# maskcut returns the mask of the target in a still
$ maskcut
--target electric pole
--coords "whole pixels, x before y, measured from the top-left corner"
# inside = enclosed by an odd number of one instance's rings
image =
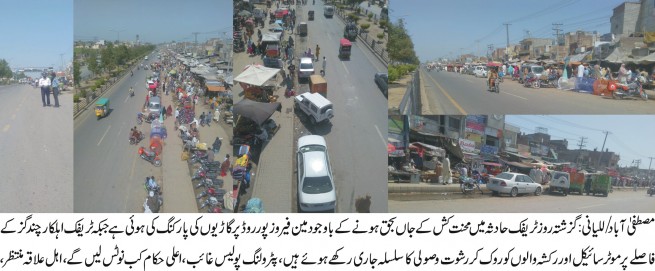
[[[479,58],[480,54],[479,47],[480,40],[476,40],[475,42],[476,42],[477,49],[476,54]]]
[[[512,24],[506,23],[503,24],[506,26],[506,33],[507,43],[505,53],[505,61],[509,60],[508,59],[507,50],[509,50],[509,32],[508,27]]]
[[[559,33],[562,29],[559,27],[563,25],[564,24],[558,23],[553,23],[552,25],[555,27],[552,29],[556,31],[555,37],[556,35],[556,60],[559,59],[559,44],[560,46],[559,39]]]
[[[487,55],[488,61],[491,61],[491,55],[493,52],[494,45],[493,44],[489,44],[488,47],[488,51]]]
[[[649,179],[648,177],[649,181],[653,182],[652,181],[652,177],[651,166],[653,159],[655,159],[655,157],[647,157],[650,159],[648,171],[648,175]]]
[[[604,134],[605,132],[605,136],[604,140],[598,160],[597,167],[599,167],[601,163],[601,159],[603,155],[603,152],[605,145],[607,137],[610,132],[608,131],[603,131]]]
[[[580,153],[583,147],[585,147],[585,145],[584,143],[587,138],[588,137],[580,137],[579,143],[580,142],[578,145],[579,149],[576,159],[576,164],[580,163],[579,162],[579,159]]]

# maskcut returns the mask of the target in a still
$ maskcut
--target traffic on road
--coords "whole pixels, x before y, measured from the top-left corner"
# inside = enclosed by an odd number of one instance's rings
[[[384,93],[375,82],[382,80],[387,67],[356,37],[348,34],[353,31],[352,23],[331,4],[324,1],[269,1],[261,4],[239,3],[235,8],[235,70],[244,69],[234,80],[239,83],[235,87],[235,141],[245,142],[255,153],[257,179],[252,178],[250,197],[261,200],[266,212],[386,212],[386,189],[376,183],[384,175],[383,147],[386,141],[381,133],[386,130],[387,101]],[[268,109],[260,115],[246,108],[250,103]]]

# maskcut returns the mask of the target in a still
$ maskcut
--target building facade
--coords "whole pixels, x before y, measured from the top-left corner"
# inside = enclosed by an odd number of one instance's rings
[[[637,28],[637,22],[640,14],[641,4],[638,2],[624,2],[618,6],[613,9],[613,14],[610,19],[611,26],[610,33],[611,33],[618,37],[627,37],[636,32]],[[642,2],[648,2],[647,0]]]

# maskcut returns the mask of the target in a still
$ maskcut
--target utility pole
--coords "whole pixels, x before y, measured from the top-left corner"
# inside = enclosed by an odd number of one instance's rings
[[[556,31],[555,37],[556,35],[556,55],[555,59],[558,60],[559,58],[559,33],[562,29],[559,27],[563,25],[564,24],[558,23],[553,23],[552,25],[555,27],[552,29]]]
[[[576,160],[576,164],[579,164],[579,161],[580,153],[583,147],[585,147],[585,145],[584,143],[587,138],[588,137],[580,137],[579,144],[578,143],[579,150],[575,162]]]
[[[59,56],[60,54],[61,64],[61,71],[65,70],[64,69],[63,58],[64,53],[60,53]]]
[[[511,24],[507,23],[504,23],[504,24],[506,27],[506,31],[507,43],[505,53],[505,61],[507,61],[508,60],[507,55],[507,50],[509,50],[509,31],[508,29]]]
[[[610,132],[608,131],[603,131],[604,134],[605,132],[605,136],[604,141],[602,147],[600,151],[600,154],[598,160],[597,167],[599,167],[601,162],[601,158],[602,158],[605,145],[607,137]]]
[[[477,49],[476,54],[479,58],[480,54],[479,47],[480,40],[476,40],[475,42],[476,42]]]
[[[494,46],[493,44],[489,44],[488,46],[488,50],[487,55],[488,61],[491,61],[491,55],[493,51]]]
[[[650,160],[649,164],[648,173],[649,181],[653,182],[652,181],[652,177],[651,166],[653,159],[655,159],[655,157],[648,157]]]

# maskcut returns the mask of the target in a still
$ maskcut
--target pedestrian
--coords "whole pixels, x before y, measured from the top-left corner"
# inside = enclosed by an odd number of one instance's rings
[[[218,154],[222,145],[222,142],[220,138],[218,137],[217,136],[212,146],[212,151],[215,153],[213,154]]]
[[[315,52],[316,50],[316,60],[317,62],[320,58],[319,59],[320,52],[320,48],[318,44],[316,46]]]
[[[208,151],[207,154],[207,161],[210,162],[214,162],[214,154],[216,154],[212,151]]]
[[[208,126],[210,126],[212,119],[212,115],[211,111],[208,111],[206,117],[206,122]]]
[[[442,184],[445,185],[451,183],[452,183],[452,178],[451,180],[452,175],[450,167],[450,161],[448,157],[446,157],[448,156],[444,157],[442,164],[443,167],[442,172]]]
[[[468,170],[466,166],[462,166],[460,169],[460,183],[464,178],[468,177]]]
[[[230,155],[228,154],[227,153],[224,159],[224,160],[221,165],[221,177],[225,177],[227,174],[228,169],[229,171],[230,163]]]
[[[322,70],[321,70],[323,75],[325,75],[326,71],[326,58],[324,55],[322,65]]]
[[[51,82],[51,87],[53,96],[55,103],[54,107],[60,107],[58,99],[59,93],[59,83],[56,77],[53,72],[53,76]]]
[[[203,123],[206,121],[205,114],[205,112],[202,112],[202,113],[199,118],[200,118],[200,122]]]
[[[150,95],[147,95],[145,100],[145,104],[144,107],[147,107],[149,103],[149,99]]]
[[[50,95],[49,95],[51,83],[50,77],[49,79],[46,74],[47,73],[43,73],[41,79],[39,79],[38,84],[41,89],[41,95],[42,99],[43,107],[50,106]]]

